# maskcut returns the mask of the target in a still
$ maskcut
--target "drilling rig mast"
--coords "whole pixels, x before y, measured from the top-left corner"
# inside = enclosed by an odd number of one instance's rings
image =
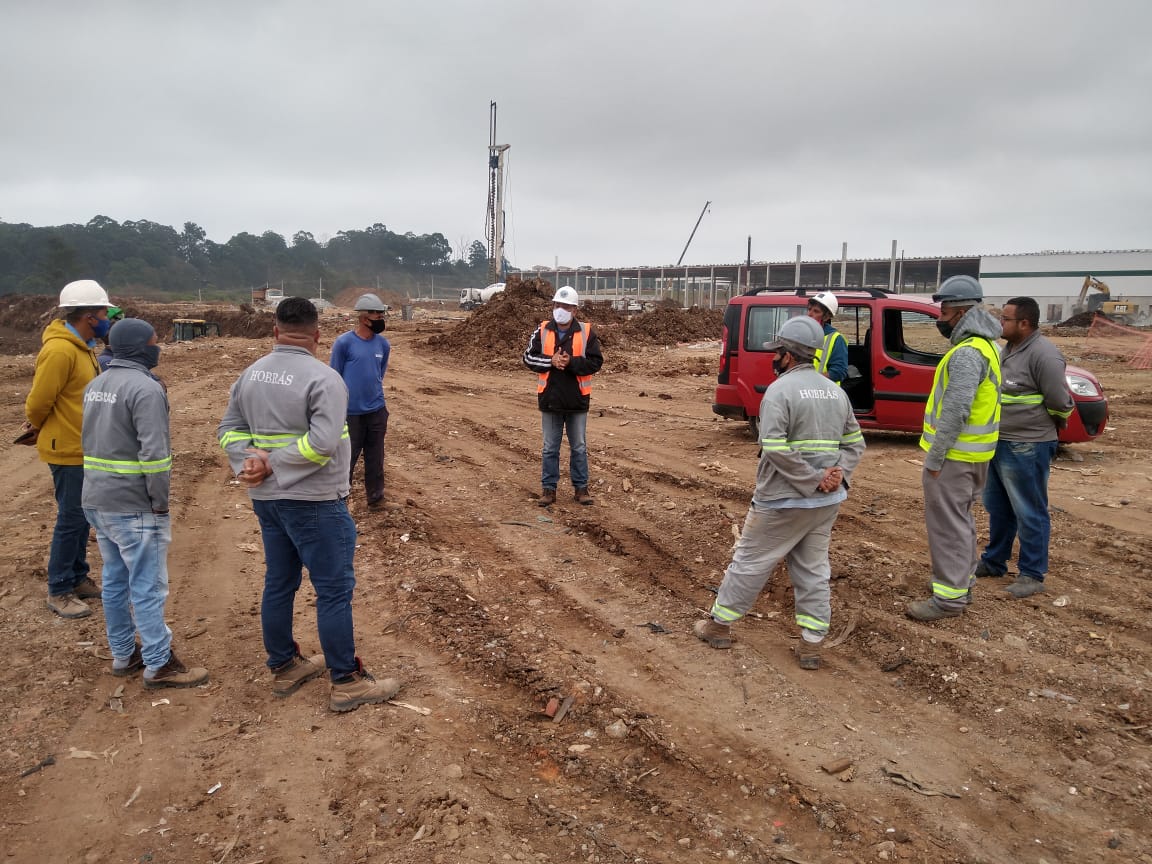
[[[505,219],[503,206],[504,190],[504,169],[506,152],[511,145],[496,143],[497,102],[491,101],[490,106],[489,182],[488,207],[486,218],[486,229],[488,260],[488,283],[504,282],[504,239]]]

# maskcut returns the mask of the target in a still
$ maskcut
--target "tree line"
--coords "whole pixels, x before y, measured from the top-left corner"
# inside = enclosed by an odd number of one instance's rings
[[[191,298],[244,300],[251,288],[267,284],[316,285],[335,292],[352,285],[380,285],[395,292],[412,294],[431,284],[449,291],[484,281],[487,268],[486,247],[475,240],[462,256],[454,256],[450,242],[441,234],[395,233],[379,222],[360,230],[343,230],[323,243],[306,231],[297,231],[290,240],[271,230],[258,235],[242,231],[223,244],[212,241],[198,224],[185,221],[182,230],[146,220],[120,222],[98,215],[84,225],[39,226],[0,222],[0,294],[53,294],[72,279],[93,278],[117,293],[142,297]]]

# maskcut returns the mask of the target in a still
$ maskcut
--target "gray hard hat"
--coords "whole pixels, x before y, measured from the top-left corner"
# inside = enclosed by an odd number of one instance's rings
[[[387,308],[383,302],[373,293],[365,293],[358,298],[354,306],[354,311],[369,312],[386,312]]]
[[[813,352],[822,346],[824,338],[824,332],[818,323],[806,315],[790,318],[781,326],[774,341],[763,344],[764,348],[771,351],[790,350],[791,344]]]
[[[959,275],[948,278],[941,284],[938,292],[931,297],[934,302],[967,305],[982,303],[984,298],[982,286],[976,278],[966,275]]]

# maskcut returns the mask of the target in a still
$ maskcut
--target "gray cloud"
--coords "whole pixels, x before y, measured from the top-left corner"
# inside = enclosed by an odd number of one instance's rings
[[[755,258],[790,259],[798,242],[809,256],[838,257],[842,239],[854,255],[885,256],[894,237],[909,255],[1152,246],[1152,113],[1145,108],[1152,61],[1145,44],[1152,7],[1138,0],[940,4],[912,2],[591,2],[568,4],[517,2],[194,4],[183,9],[142,2],[8,5],[0,35],[0,79],[6,81],[0,149],[0,219],[38,224],[85,221],[96,214],[179,224],[196,220],[219,242],[239,231],[328,234],[381,221],[396,230],[441,231],[454,243],[483,236],[488,100],[499,100],[500,141],[509,143],[509,256],[518,264],[673,264],[705,200],[714,201],[685,260],[697,263],[741,260],[750,233]]]

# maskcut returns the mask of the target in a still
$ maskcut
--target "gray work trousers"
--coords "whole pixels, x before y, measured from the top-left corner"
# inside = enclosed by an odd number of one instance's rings
[[[934,477],[925,469],[922,473],[926,529],[933,573],[932,590],[936,602],[941,608],[962,609],[967,603],[969,590],[975,583],[974,571],[978,560],[976,528],[972,510],[974,503],[979,500],[988,474],[989,462],[973,463],[946,459],[938,477]]]
[[[731,623],[747,614],[764,588],[780,560],[785,557],[795,596],[795,620],[799,626],[822,636],[828,632],[830,621],[830,566],[828,554],[831,530],[840,509],[839,503],[812,509],[792,508],[760,511],[750,508],[712,609],[713,618],[722,623]]]

